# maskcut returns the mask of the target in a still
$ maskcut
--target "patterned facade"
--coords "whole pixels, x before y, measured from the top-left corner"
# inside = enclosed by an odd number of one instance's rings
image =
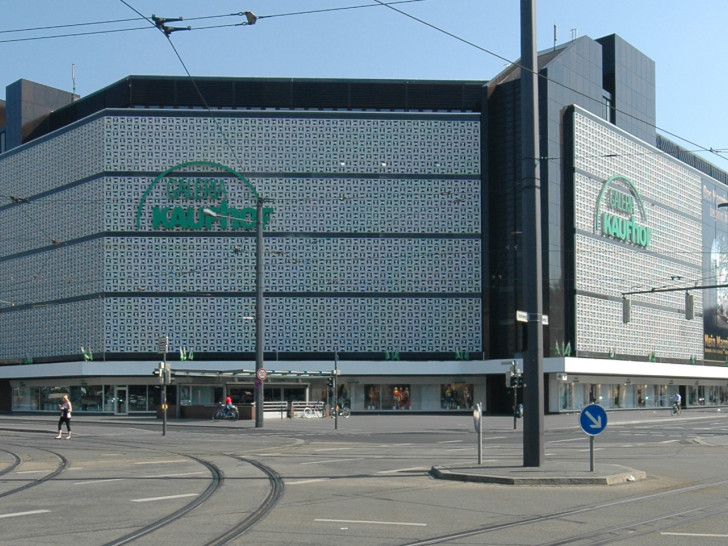
[[[242,317],[254,315],[255,239],[248,233],[155,232],[148,216],[137,226],[137,212],[145,192],[156,177],[174,165],[198,160],[235,166],[276,211],[265,233],[266,351],[281,353],[350,353],[482,351],[481,274],[480,118],[471,114],[454,115],[276,114],[248,113],[209,117],[160,111],[109,113],[70,128],[59,136],[28,145],[0,163],[0,177],[12,181],[7,191],[30,201],[6,210],[7,231],[2,292],[15,308],[1,315],[3,330],[21,333],[0,347],[0,359],[42,358],[76,354],[82,345],[102,354],[141,354],[154,352],[159,335],[170,335],[171,351],[183,347],[206,354],[254,351],[253,324]],[[209,177],[215,174],[199,166],[183,169],[180,176]],[[228,188],[238,182],[228,176]]]

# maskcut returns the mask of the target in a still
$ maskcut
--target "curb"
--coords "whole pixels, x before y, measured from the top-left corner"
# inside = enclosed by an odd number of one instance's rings
[[[471,473],[451,470],[443,466],[433,466],[429,472],[432,477],[438,479],[467,482],[522,486],[547,485],[555,486],[576,485],[615,485],[633,482],[647,478],[646,472],[623,467],[624,471],[608,475],[563,476],[536,476],[522,477],[490,474],[484,473]]]

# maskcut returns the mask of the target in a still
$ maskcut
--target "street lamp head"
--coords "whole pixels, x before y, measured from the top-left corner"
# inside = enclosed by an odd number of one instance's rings
[[[721,208],[728,207],[728,200],[727,202],[718,203],[717,208]]]
[[[216,218],[220,216],[219,214],[215,212],[208,208],[204,208],[203,207],[202,212],[204,215]]]

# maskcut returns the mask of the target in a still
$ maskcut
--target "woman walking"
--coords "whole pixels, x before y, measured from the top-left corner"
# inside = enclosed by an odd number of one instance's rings
[[[62,424],[65,422],[67,429],[67,439],[70,439],[71,435],[71,419],[72,405],[67,395],[63,395],[61,403],[58,407],[61,411],[61,415],[58,424],[58,434],[55,439],[60,439],[62,436]]]

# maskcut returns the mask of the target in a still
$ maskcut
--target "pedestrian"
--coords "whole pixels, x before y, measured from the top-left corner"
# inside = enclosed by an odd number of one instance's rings
[[[72,405],[67,395],[63,395],[61,403],[58,407],[61,411],[61,415],[58,424],[58,434],[55,439],[60,439],[62,436],[62,426],[65,422],[67,429],[67,439],[70,439],[71,435],[71,421]]]

